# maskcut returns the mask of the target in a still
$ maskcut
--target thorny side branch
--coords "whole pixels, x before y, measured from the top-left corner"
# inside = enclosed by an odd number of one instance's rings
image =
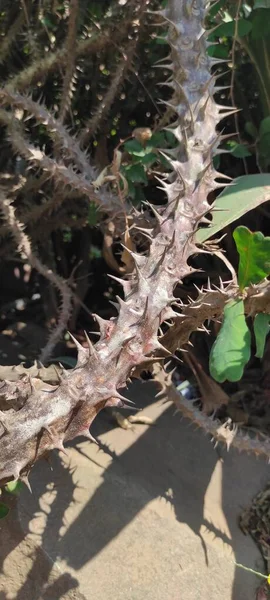
[[[69,317],[71,313],[72,305],[72,299],[73,293],[67,281],[51,270],[43,264],[32,249],[30,240],[23,230],[23,226],[16,217],[14,208],[11,202],[6,198],[0,189],[0,210],[10,231],[16,242],[18,250],[26,257],[31,267],[35,269],[44,277],[48,280],[59,290],[61,297],[61,306],[60,306],[58,322],[55,328],[53,329],[45,346],[41,353],[40,360],[44,363],[50,356],[56,342],[61,336],[66,328]]]

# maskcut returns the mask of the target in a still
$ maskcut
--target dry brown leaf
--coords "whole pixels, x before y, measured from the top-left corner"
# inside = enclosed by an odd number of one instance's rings
[[[139,424],[152,425],[156,425],[152,418],[149,417],[144,415],[132,415],[128,417],[128,421],[131,423]]]
[[[125,272],[128,273],[132,272],[134,268],[134,262],[132,257],[128,251],[124,248],[122,253],[121,256],[121,260],[125,265]],[[124,246],[128,249],[132,251],[135,251],[134,245],[131,238],[129,231],[128,223],[126,223],[126,228],[124,234]]]
[[[113,416],[119,426],[124,429],[127,430],[132,428],[132,426],[128,419],[122,415],[119,411],[113,410],[112,413]]]
[[[221,386],[210,377],[205,372],[202,366],[198,361],[193,353],[190,351],[182,356],[191,369],[197,381],[198,386],[200,390],[202,403],[203,403],[203,412],[208,414],[216,410],[221,406],[228,403],[229,397],[224,391]]]
[[[132,136],[144,146],[149,139],[151,139],[152,135],[152,132],[150,128],[146,127],[137,127],[139,128],[135,128],[132,133]]]

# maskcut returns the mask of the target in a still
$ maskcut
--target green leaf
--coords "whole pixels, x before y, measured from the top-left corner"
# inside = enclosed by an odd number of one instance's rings
[[[94,202],[90,202],[89,204],[88,211],[88,224],[93,227],[97,224],[98,216],[97,211],[97,207]]]
[[[260,137],[262,137],[265,135],[270,134],[270,115],[262,120],[260,124],[259,133]]]
[[[136,194],[136,190],[135,186],[130,179],[128,182],[128,195],[133,201],[135,198]],[[125,175],[126,177],[126,174]]]
[[[141,163],[144,165],[149,166],[157,161],[157,156],[155,153],[151,152],[148,154],[147,154],[143,157],[142,158]]]
[[[230,151],[232,155],[238,158],[242,158],[251,156],[251,154],[245,145],[241,144],[238,143],[232,140],[228,142],[227,141],[227,146]]]
[[[139,164],[133,164],[135,165],[130,165],[125,169],[126,173],[126,178],[132,182],[135,183],[143,183],[147,184],[148,182],[143,166]]]
[[[5,490],[9,493],[15,495],[19,494],[20,490],[22,489],[23,485],[21,481],[11,481],[5,486]]]
[[[134,139],[128,141],[124,144],[124,148],[129,154],[133,155],[134,154],[138,156],[144,156],[145,152],[144,148],[143,147],[138,140]],[[143,154],[140,153],[144,152],[143,153]]]
[[[219,45],[212,45],[207,48],[207,54],[212,57],[220,58],[224,59],[223,58],[227,59],[229,56],[229,47],[228,45],[224,43],[220,43]]]
[[[249,360],[250,356],[251,335],[246,323],[244,312],[244,304],[242,300],[232,300],[225,306],[224,313],[224,319],[219,333],[215,342],[212,347],[210,355],[210,373],[213,378],[220,383],[228,380],[232,382],[240,380],[243,374],[244,368]]]
[[[1,502],[0,503],[0,519],[1,519],[7,516],[9,512],[9,510],[8,506]]]
[[[236,25],[234,20],[228,22],[220,24],[215,30],[209,37],[208,39],[211,40],[215,39],[217,37],[235,37]],[[242,37],[248,35],[252,29],[252,24],[248,20],[244,19],[239,19],[238,23],[237,32],[238,37]]]
[[[266,38],[266,40],[269,36],[270,9],[267,13],[265,10],[259,10],[254,13],[254,16],[252,20],[252,29],[251,36],[252,40],[261,40],[262,38]]]
[[[255,140],[256,140],[258,136],[258,132],[256,126],[250,121],[246,122],[246,123],[244,128],[247,133]]]
[[[152,135],[151,139],[147,141],[146,145],[147,147],[150,143],[151,148],[155,147],[156,148],[160,147],[160,148],[164,147],[164,146],[166,142],[165,133],[163,132],[157,132]]]
[[[77,359],[73,357],[69,356],[59,356],[54,359],[56,362],[60,362],[72,368],[74,368],[75,367],[77,363]]]
[[[220,165],[221,161],[220,159],[220,155],[215,155],[213,158],[213,165],[216,170],[219,170]]]
[[[255,316],[254,323],[254,331],[256,343],[256,358],[263,358],[264,350],[266,339],[266,337],[269,332],[270,328],[270,315],[268,314],[260,313]]]
[[[141,206],[142,202],[143,202],[147,199],[146,198],[141,187],[142,186],[135,186],[135,191],[133,201],[133,205],[136,206]]]
[[[238,270],[238,280],[240,289],[242,290],[251,283],[255,284],[261,281],[270,274],[270,237],[266,237],[260,232],[251,232],[247,227],[239,226],[234,230],[233,235],[240,258]]]
[[[209,16],[213,18],[218,13],[225,3],[225,0],[218,0],[218,1],[214,3],[212,7],[210,8],[209,12]]]
[[[255,0],[254,7],[254,9],[262,8],[266,8],[270,9],[270,0]]]
[[[263,174],[245,175],[235,179],[234,184],[224,189],[215,202],[214,207],[220,210],[213,213],[213,217],[211,225],[206,228],[202,228],[197,231],[195,238],[197,243],[202,243],[242,216],[249,211],[270,199],[270,174],[264,172]]]
[[[259,143],[259,153],[260,157],[266,160],[266,165],[270,164],[270,116],[262,120],[260,124],[259,135],[260,136]]]

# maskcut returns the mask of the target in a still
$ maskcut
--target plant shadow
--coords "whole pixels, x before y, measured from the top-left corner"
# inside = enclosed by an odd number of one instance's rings
[[[232,451],[228,454],[222,450],[222,459],[205,436],[188,426],[188,422],[174,415],[174,408],[170,404],[163,406],[156,419],[155,427],[137,425],[134,434],[134,442],[121,449],[121,438],[131,434],[116,429],[107,412],[103,413],[96,419],[91,431],[100,440],[101,452],[93,455],[88,444],[71,443],[74,462],[78,462],[78,473],[83,501],[71,521],[65,513],[77,499],[76,491],[80,494],[80,487],[74,483],[76,475],[57,455],[53,457],[53,473],[40,464],[35,467],[31,477],[34,493],[32,497],[25,490],[20,501],[20,517],[24,531],[31,530],[40,510],[44,517],[44,526],[40,539],[43,551],[50,556],[43,584],[49,579],[50,570],[57,559],[64,562],[68,570],[59,576],[60,583],[67,586],[76,595],[68,596],[57,595],[57,581],[41,596],[27,595],[32,598],[57,600],[61,598],[82,598],[75,578],[67,571],[78,572],[91,562],[118,537],[151,502],[163,498],[171,506],[170,522],[186,524],[201,542],[201,549],[207,565],[210,536],[220,539],[219,548],[222,555],[222,544],[231,548],[233,560],[250,566],[250,540],[245,538],[238,527],[237,518],[243,508],[267,480],[267,465],[244,455],[239,455]],[[142,408],[154,402],[154,385],[148,384],[134,384],[129,395]],[[98,483],[88,486],[80,474],[80,464],[83,460],[85,478],[95,476],[95,460],[104,451],[112,458],[102,472]],[[31,569],[16,597],[17,600],[27,600],[26,589],[36,584],[35,579],[39,570],[39,557],[35,557]],[[242,600],[247,574],[238,569],[235,573],[230,600]],[[179,540],[179,557],[185,557],[185,546]],[[122,562],[115,557],[115,576]],[[112,451],[107,444],[108,436],[117,452]],[[4,552],[6,557],[12,549],[12,543]],[[214,565],[210,564],[208,568],[214,571]],[[142,433],[138,436],[138,427]],[[218,503],[217,513],[215,507]]]

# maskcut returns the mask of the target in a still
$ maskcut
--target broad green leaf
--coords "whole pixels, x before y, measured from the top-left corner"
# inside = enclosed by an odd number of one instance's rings
[[[9,509],[7,505],[1,502],[0,503],[0,519],[1,519],[7,516],[9,512]]]
[[[258,131],[254,124],[250,121],[246,122],[246,123],[244,128],[247,133],[255,140],[257,139],[258,135]]]
[[[5,486],[5,490],[9,493],[16,495],[19,493],[23,485],[21,481],[11,481]]]
[[[135,192],[133,200],[133,204],[134,206],[138,206],[142,204],[142,202],[145,202],[146,198],[140,185],[135,187]]]
[[[214,3],[212,7],[210,8],[209,12],[209,16],[213,18],[218,13],[225,3],[225,0],[218,0],[218,1]]]
[[[252,283],[255,284],[261,281],[270,274],[270,237],[266,237],[260,232],[251,232],[247,227],[239,226],[234,230],[233,235],[240,258],[238,270],[238,280],[240,289],[243,290],[248,285]]]
[[[125,168],[125,174],[128,181],[130,180],[134,183],[143,183],[147,184],[148,181],[144,170],[143,166],[139,164],[135,164],[133,165],[129,165],[129,166]]]
[[[270,162],[270,117],[267,117],[261,121],[259,132],[259,152],[260,158],[262,158],[266,161],[266,165],[267,167]]]
[[[145,152],[144,148],[143,147],[138,140],[134,139],[127,141],[124,145],[124,149],[130,154],[134,154],[138,156],[144,156]],[[143,153],[143,154],[140,153],[144,152]]]
[[[242,158],[251,156],[251,154],[245,145],[241,144],[238,143],[232,140],[228,142],[227,141],[227,146],[230,151],[232,155],[238,158]]]
[[[228,45],[224,43],[220,43],[219,45],[212,45],[207,48],[207,54],[210,56],[218,58],[225,58],[225,59],[229,58],[229,55],[230,49]]]
[[[147,154],[142,158],[141,163],[146,166],[148,166],[156,162],[157,160],[157,155],[155,153],[151,152],[148,154]]]
[[[262,38],[268,38],[269,36],[270,10],[259,10],[255,12],[254,11],[254,15],[252,19],[252,27],[251,36],[252,40],[262,40]]]
[[[59,356],[54,359],[55,361],[68,366],[69,367],[73,368],[75,367],[77,363],[77,359],[73,357],[69,356]]]
[[[197,231],[195,238],[197,243],[202,243],[242,216],[249,211],[270,199],[270,173],[261,173],[263,174],[245,175],[235,179],[234,184],[224,189],[215,202],[214,207],[219,210],[213,213],[213,217],[211,225],[206,228],[202,228]]]
[[[255,0],[254,7],[254,9],[262,8],[266,8],[270,9],[270,0]]]
[[[270,115],[262,120],[260,124],[259,133],[260,137],[262,137],[265,135],[270,134]]]
[[[150,145],[148,144],[150,143],[151,148],[156,147],[154,148],[162,147],[166,144],[165,132],[157,132],[155,133],[154,133],[149,141],[147,141],[146,146]]]
[[[128,183],[128,197],[130,197],[133,201],[136,195],[136,188],[134,184],[133,184],[131,180],[129,180]]]
[[[267,333],[268,335],[270,328],[270,315],[268,314],[260,313],[255,316],[254,323],[254,331],[256,343],[256,357],[263,358],[264,351]]]
[[[212,40],[217,37],[234,37],[236,30],[236,25],[234,20],[228,22],[220,24],[209,37],[208,40]],[[252,29],[252,24],[248,20],[244,19],[239,19],[237,29],[237,33],[238,37],[242,37],[247,35]]]
[[[217,338],[212,347],[210,355],[210,373],[213,378],[220,383],[228,380],[232,382],[240,380],[243,374],[244,368],[250,357],[250,353],[251,335],[246,323],[244,312],[244,305],[242,300],[236,301],[232,300],[225,306],[224,313],[224,319]]]

